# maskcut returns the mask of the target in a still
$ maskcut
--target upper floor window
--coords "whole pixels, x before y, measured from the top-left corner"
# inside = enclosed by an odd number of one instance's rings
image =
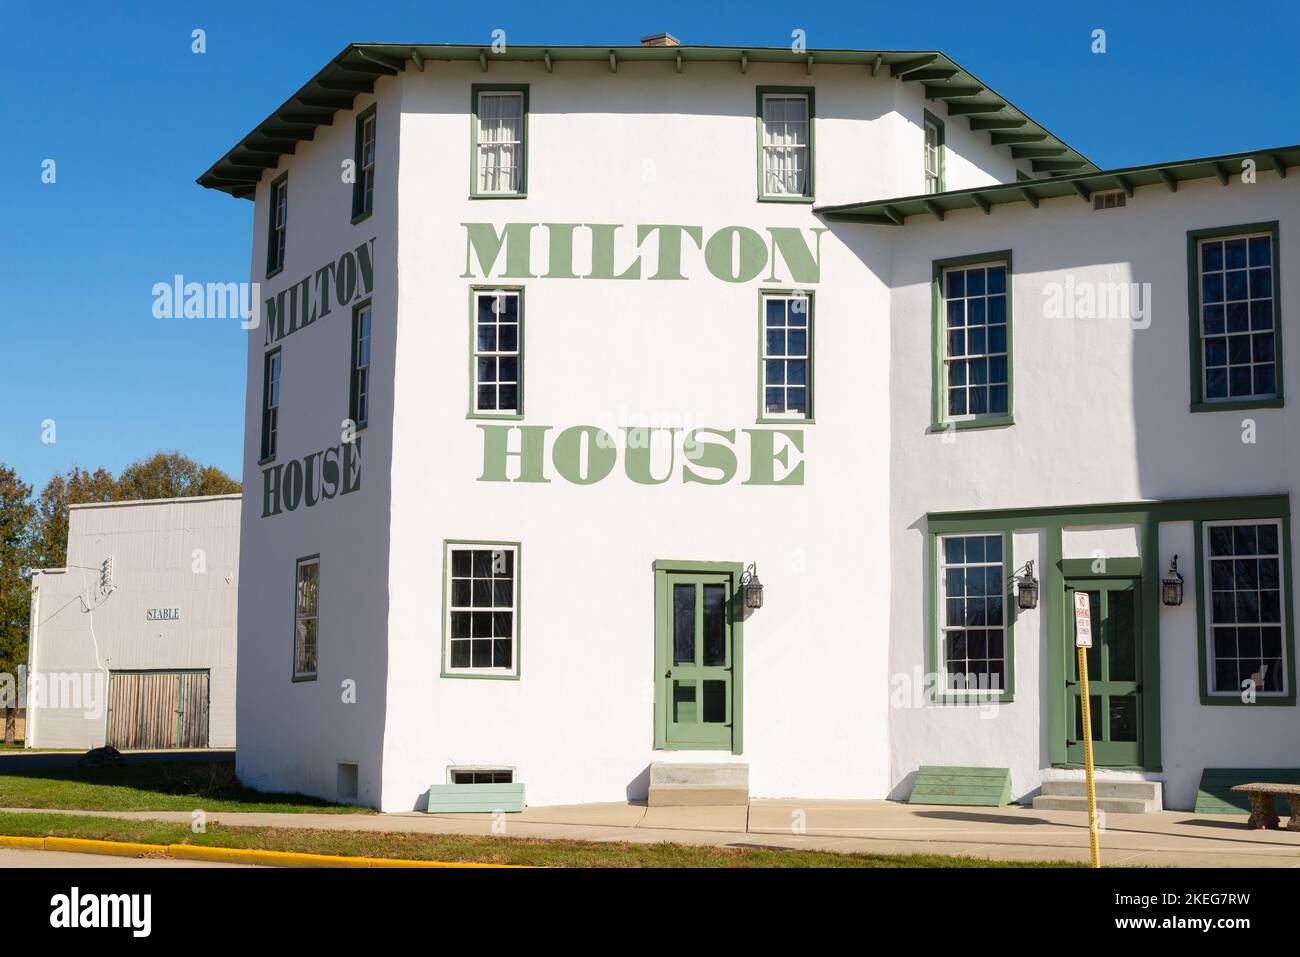
[[[376,109],[373,105],[358,116],[356,122],[355,172],[352,212],[354,221],[362,219],[370,215],[373,211],[376,141]]]
[[[924,151],[923,155],[925,182],[925,190],[927,194],[941,192],[945,190],[943,160],[944,138],[944,125],[940,120],[928,111],[924,112]]]
[[[762,383],[762,404],[760,410],[760,421],[768,419],[810,419],[812,415],[812,327],[811,295],[806,294],[764,293],[762,297],[763,325],[761,351]]]
[[[278,410],[280,394],[281,350],[277,348],[266,354],[264,358],[264,381],[261,432],[261,461],[275,458],[276,454],[278,431]]]
[[[1194,281],[1191,305],[1193,328],[1192,411],[1229,407],[1282,405],[1281,342],[1277,270],[1278,230],[1276,222],[1251,226],[1189,232],[1189,267]]]
[[[518,623],[517,618],[519,575],[517,543],[470,543],[448,542],[445,546],[445,608],[443,662],[444,675],[518,677]]]
[[[472,196],[523,196],[525,192],[527,106],[528,92],[526,87],[506,88],[475,86],[473,95],[474,169],[472,188]]]
[[[1295,694],[1291,688],[1290,631],[1286,610],[1291,585],[1287,582],[1283,519],[1204,522],[1201,529],[1203,601],[1207,607],[1203,619],[1202,645],[1208,697],[1221,696],[1235,704],[1253,692],[1257,700]]]
[[[283,269],[285,258],[287,222],[287,171],[272,182],[270,190],[270,208],[266,273],[269,278]]]
[[[522,289],[474,290],[473,295],[473,318],[471,415],[516,416],[522,413]]]
[[[813,91],[809,88],[759,88],[760,178],[760,199],[793,200],[810,200],[813,195]]]
[[[349,416],[358,428],[365,426],[368,420],[369,380],[369,372],[371,349],[371,330],[372,308],[370,301],[354,308],[352,330],[352,364],[350,380],[350,393]]]
[[[319,555],[298,560],[296,565],[295,620],[293,667],[293,680],[314,679],[317,673],[318,645]]]
[[[936,262],[937,296],[936,322],[941,367],[935,371],[942,378],[941,391],[936,396],[936,425],[1006,424],[1011,416],[1010,315],[1008,288],[1010,253],[1002,253],[968,259]]]

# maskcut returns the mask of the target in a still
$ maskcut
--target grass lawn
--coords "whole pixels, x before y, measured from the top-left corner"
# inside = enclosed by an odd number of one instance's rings
[[[0,813],[0,834],[15,836],[54,836],[166,844],[176,843],[350,856],[562,867],[805,867],[869,868],[890,867],[1083,867],[1072,862],[995,862],[983,859],[937,855],[878,855],[753,848],[704,847],[667,843],[590,842],[448,835],[209,825],[205,834],[193,834],[187,824],[51,814]]]
[[[261,792],[247,789],[236,778],[233,761],[132,763],[118,768],[85,769],[77,768],[26,770],[0,774],[0,807],[133,811],[167,810],[172,811],[191,811],[199,807],[206,811],[350,813],[371,813],[369,809],[339,805],[302,795]]]

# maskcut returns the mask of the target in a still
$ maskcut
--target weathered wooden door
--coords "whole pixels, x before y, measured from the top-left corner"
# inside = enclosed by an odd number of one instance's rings
[[[110,687],[107,744],[120,750],[139,749],[195,748],[208,747],[209,702],[209,673],[205,671],[179,672],[115,672],[110,675]]]

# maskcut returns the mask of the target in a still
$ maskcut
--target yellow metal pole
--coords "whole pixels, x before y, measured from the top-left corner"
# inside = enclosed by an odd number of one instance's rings
[[[1077,650],[1081,696],[1083,736],[1088,805],[1088,818],[1091,864],[1093,868],[1100,868],[1099,845],[1099,837],[1097,823],[1096,798],[1091,728],[1090,699],[1088,684],[1087,661],[1087,649],[1079,646]]]

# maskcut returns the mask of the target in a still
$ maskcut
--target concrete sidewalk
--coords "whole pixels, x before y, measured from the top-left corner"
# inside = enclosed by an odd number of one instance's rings
[[[747,807],[654,807],[621,803],[527,808],[523,813],[503,815],[507,836],[592,841],[658,842],[899,854],[920,853],[962,855],[999,860],[1088,860],[1088,836],[1085,815],[1076,811],[1046,811],[1020,807],[990,808],[914,805],[883,801],[842,801],[755,800]],[[1103,865],[1119,866],[1300,867],[1300,831],[1248,831],[1245,815],[1206,815],[1174,810],[1150,814],[1108,814],[1100,841]],[[327,814],[208,812],[207,821],[229,825],[386,831],[494,836],[491,814]],[[190,812],[51,811],[44,809],[0,809],[16,813],[54,813],[191,822]]]

